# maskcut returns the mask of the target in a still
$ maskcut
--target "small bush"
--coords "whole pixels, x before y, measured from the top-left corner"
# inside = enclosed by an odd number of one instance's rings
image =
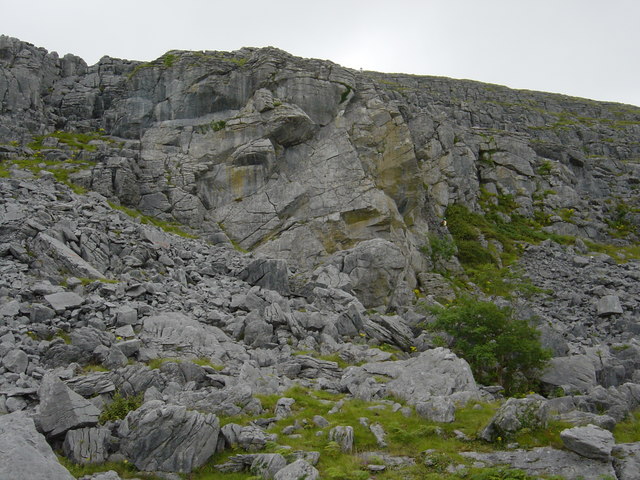
[[[542,348],[539,339],[539,332],[525,320],[514,318],[512,310],[508,308],[501,308],[490,302],[479,301],[464,296],[450,307],[433,309],[438,318],[429,328],[435,330],[442,330],[454,337],[453,350],[469,363],[477,380],[486,385],[497,383],[503,386],[508,395],[530,391],[536,385],[538,376],[550,357],[550,352]]]
[[[120,392],[116,392],[111,402],[104,407],[99,419],[101,423],[106,423],[107,421],[111,421],[119,419],[124,419],[129,412],[137,409],[143,404],[143,394],[128,396],[123,396]]]
[[[211,122],[211,128],[216,132],[222,130],[226,127],[226,122],[223,120],[218,120],[220,121],[215,121]]]

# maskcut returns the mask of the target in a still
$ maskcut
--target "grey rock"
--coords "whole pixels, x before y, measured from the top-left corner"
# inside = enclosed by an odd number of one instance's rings
[[[599,299],[597,303],[597,314],[600,316],[607,316],[615,314],[623,314],[623,309],[619,297],[616,295],[606,295]]]
[[[299,459],[278,471],[274,476],[274,480],[316,480],[319,478],[319,474],[318,470],[306,461],[301,459]]]
[[[560,433],[560,437],[566,448],[584,457],[607,462],[611,460],[611,452],[615,444],[613,434],[609,431],[593,425],[589,425],[584,427],[576,427],[564,430]]]
[[[39,391],[40,403],[36,421],[39,427],[47,436],[54,437],[65,434],[68,430],[88,426],[97,425],[100,412],[93,404],[70,389],[53,373],[48,373],[43,379]]]
[[[261,428],[254,426],[246,426],[241,429],[237,438],[237,442],[240,447],[247,451],[258,451],[264,448],[267,442],[270,438]]]
[[[105,428],[79,428],[81,429],[69,430],[66,434],[62,448],[66,457],[76,464],[100,464],[106,461],[108,454],[108,445],[111,435],[109,430]]]
[[[64,270],[78,277],[91,278],[102,278],[103,274],[70,248],[60,241],[44,233],[39,233],[34,241],[33,246],[35,251],[49,269],[53,268],[59,271]]]
[[[101,364],[108,369],[115,369],[126,366],[128,363],[128,359],[118,346],[115,345],[108,349]]]
[[[419,416],[431,421],[445,423],[452,423],[455,419],[455,406],[453,402],[450,398],[442,396],[435,396],[423,401],[416,403],[415,408]]]
[[[592,424],[612,432],[617,422],[614,418],[608,415],[601,415],[589,412],[586,412],[578,410],[574,410],[564,413],[552,414],[553,419],[571,424],[575,426],[585,426]]]
[[[582,457],[570,451],[558,450],[546,447],[527,450],[518,450],[487,453],[461,452],[462,456],[478,461],[490,466],[499,465],[507,465],[524,471],[531,476],[549,476],[556,475],[567,480],[572,480],[606,478],[616,478],[613,468],[609,463]]]
[[[114,470],[109,470],[109,471],[81,477],[79,480],[122,480],[120,476]]]
[[[123,353],[125,357],[129,358],[134,356],[140,351],[141,345],[140,340],[134,339],[130,340],[126,340],[117,343],[113,346],[118,349]]]
[[[289,295],[290,291],[289,282],[289,274],[287,262],[283,260],[274,259],[258,258],[247,265],[243,271],[239,275],[241,279],[252,285],[257,285],[263,288],[276,291],[282,295]]]
[[[286,397],[280,397],[276,403],[274,414],[276,418],[281,419],[289,417],[292,413],[291,407],[295,403],[295,399]]]
[[[121,439],[120,451],[140,470],[188,473],[205,463],[215,451],[220,429],[218,418],[212,414],[203,414],[188,410],[184,407],[173,405],[164,405],[159,400],[146,403],[137,410],[130,412],[120,426],[118,432]]]
[[[23,351],[19,349],[13,349],[6,353],[2,359],[2,364],[9,372],[18,373],[25,373],[29,362],[28,355]]]
[[[399,248],[393,243],[380,239],[373,239],[361,243],[352,249],[345,252],[342,256],[342,272],[348,275],[356,295],[365,307],[370,307],[387,304],[393,295],[406,267],[406,260]]]
[[[336,426],[329,431],[329,440],[334,441],[339,445],[342,452],[345,453],[352,453],[354,446],[354,434],[353,427],[349,426]]]
[[[612,450],[613,466],[618,480],[634,480],[640,477],[640,443],[628,443],[615,445]]]
[[[368,363],[360,367],[351,367],[346,370],[341,382],[344,387],[353,393],[357,392],[364,379],[376,376],[385,376],[391,379],[387,382],[376,387],[384,391],[388,394],[392,393],[412,404],[427,400],[434,396],[479,396],[478,389],[469,366],[465,360],[459,358],[449,350],[440,347],[435,349],[426,351],[413,358],[406,360]]]
[[[283,469],[287,464],[286,458],[279,454],[261,454],[255,456],[253,462],[251,463],[250,470],[253,475],[257,475],[266,480],[270,480],[273,479],[277,472]]]
[[[60,480],[73,480],[73,476],[59,463],[55,454],[43,436],[36,429],[33,420],[24,414],[19,412],[0,416],[0,479]]]
[[[84,298],[77,294],[73,292],[60,292],[51,294],[44,296],[47,301],[56,312],[60,312],[64,311],[68,309],[76,308],[84,303]]]
[[[89,374],[72,378],[66,381],[67,386],[80,395],[86,398],[94,397],[98,395],[115,391],[116,387],[110,378],[110,374],[106,372],[94,372]]]
[[[387,448],[387,443],[385,439],[386,435],[383,426],[379,423],[374,423],[369,426],[369,429],[374,436],[376,440],[377,445],[381,448]]]
[[[117,326],[127,326],[134,325],[138,323],[138,314],[137,309],[130,306],[125,305],[119,307],[115,312]]]
[[[312,419],[313,423],[319,428],[324,428],[328,426],[329,426],[330,422],[325,418],[320,415],[315,415]]]
[[[485,428],[479,433],[479,437],[490,442],[494,441],[499,437],[505,438],[515,433],[524,428],[529,428],[533,429],[542,428],[546,428],[549,415],[549,408],[544,398],[535,395],[531,395],[523,399],[509,398],[499,409],[494,415]]]
[[[543,373],[540,378],[541,382],[546,385],[550,391],[558,387],[563,387],[566,392],[586,392],[597,384],[596,374],[593,362],[585,355],[575,355],[573,356],[552,358],[547,369]]]

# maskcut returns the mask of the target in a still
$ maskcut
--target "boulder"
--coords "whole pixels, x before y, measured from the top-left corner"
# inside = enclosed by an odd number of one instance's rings
[[[452,423],[455,419],[455,406],[453,402],[449,397],[443,396],[435,396],[421,402],[418,402],[415,406],[417,414],[423,418],[431,421],[445,423]]]
[[[18,479],[41,480],[74,480],[73,476],[59,463],[55,454],[47,442],[44,436],[37,431],[33,420],[21,412],[16,412],[6,415],[0,415],[0,478],[9,480]]]
[[[286,397],[280,397],[276,403],[274,414],[277,419],[281,419],[289,417],[292,413],[291,408],[294,403],[295,403],[295,399]]]
[[[610,431],[601,428],[594,425],[588,425],[583,427],[576,427],[564,430],[560,433],[560,437],[566,448],[584,457],[607,462],[611,460],[611,453],[615,443],[613,435]]]
[[[250,472],[254,475],[259,476],[266,480],[272,480],[278,471],[282,470],[287,464],[286,458],[279,454],[260,454],[255,456],[250,468]]]
[[[251,285],[256,285],[266,289],[273,290],[283,295],[290,295],[288,266],[286,261],[281,259],[276,259],[258,258],[249,263],[240,273],[239,277]]]
[[[316,480],[319,478],[319,474],[318,470],[305,460],[299,459],[278,471],[274,476],[274,480]]]
[[[489,466],[505,465],[525,471],[528,475],[538,478],[542,476],[557,476],[566,480],[574,480],[616,478],[612,465],[609,463],[582,457],[571,451],[559,450],[548,447],[542,447],[529,450],[496,451],[491,453],[461,452],[462,456]]]
[[[188,473],[204,464],[215,451],[220,430],[219,420],[215,415],[189,411],[185,407],[174,405],[166,405],[156,399],[146,403],[138,409],[129,413],[118,428],[118,433],[121,438],[120,452],[140,470]]]
[[[468,363],[447,349],[439,347],[421,353],[417,356],[407,360],[368,363],[360,367],[351,367],[346,370],[341,382],[350,391],[356,391],[363,378],[369,378],[377,376],[386,376],[392,380],[377,386],[383,388],[387,394],[393,394],[414,405],[423,401],[427,401],[434,396],[479,396],[479,391]]]
[[[334,441],[339,445],[342,452],[345,453],[350,453],[353,451],[354,443],[354,432],[353,427],[349,426],[336,426],[329,431],[329,440]]]
[[[2,365],[7,371],[20,374],[21,373],[25,373],[28,365],[29,361],[27,354],[23,351],[19,349],[13,349],[6,353],[2,360]]]
[[[549,414],[549,409],[545,399],[536,395],[532,395],[523,399],[509,398],[499,409],[494,415],[486,427],[480,432],[479,437],[486,441],[493,442],[499,437],[506,438],[524,428],[537,429],[542,428],[546,428]]]
[[[79,295],[73,292],[59,292],[45,295],[45,299],[51,306],[56,312],[63,312],[64,310],[76,308],[84,303],[84,299]]]
[[[108,445],[111,435],[109,430],[105,428],[82,428],[74,430],[67,431],[63,445],[63,451],[66,457],[76,464],[100,464],[106,461],[108,454]]]
[[[586,355],[575,355],[567,357],[556,357],[551,359],[548,366],[541,376],[540,380],[548,391],[552,391],[559,387],[563,388],[565,392],[576,392],[585,393],[597,384],[595,368],[590,358]]]
[[[614,469],[617,476],[617,480],[636,480],[640,478],[640,442],[635,443],[619,444],[614,446],[612,450],[613,464]]]
[[[33,248],[35,252],[48,269],[54,269],[56,274],[59,271],[66,271],[75,276],[85,278],[102,278],[103,274],[85,260],[70,248],[59,240],[41,232],[37,236],[33,243]]]
[[[336,257],[340,259],[341,271],[348,275],[354,292],[365,307],[372,307],[388,304],[392,297],[398,284],[403,277],[406,264],[406,260],[398,246],[386,240],[377,238],[361,242],[355,247],[345,252],[341,252]]]
[[[40,405],[35,419],[39,427],[47,436],[54,437],[65,434],[68,430],[83,427],[97,425],[100,414],[100,410],[90,402],[69,388],[53,373],[48,373],[43,379],[39,391]]]
[[[615,314],[623,314],[623,309],[619,297],[616,295],[606,295],[598,300],[597,305],[597,312],[598,316],[609,316]]]

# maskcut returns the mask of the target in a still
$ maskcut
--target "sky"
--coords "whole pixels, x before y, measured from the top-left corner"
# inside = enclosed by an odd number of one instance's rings
[[[545,91],[599,100],[620,102],[640,106],[640,0],[330,0],[316,1],[294,0],[127,0],[92,1],[84,0],[0,0],[0,34],[12,36],[59,54],[74,53],[92,66],[104,55],[148,62],[173,49],[233,51],[243,47],[274,46],[300,57],[327,59],[344,66],[359,69],[461,78],[503,85],[514,88]]]

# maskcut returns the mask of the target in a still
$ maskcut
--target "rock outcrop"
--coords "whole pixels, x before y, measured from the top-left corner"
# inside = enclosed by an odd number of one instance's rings
[[[72,478],[51,451],[51,445],[72,463],[123,465],[168,478],[203,467],[276,479],[352,476],[319,457],[357,455],[358,475],[411,467],[430,473],[453,472],[471,466],[510,465],[537,476],[638,478],[638,443],[614,444],[615,427],[640,406],[640,265],[637,260],[640,109],[450,79],[355,71],[324,61],[297,58],[274,48],[247,48],[234,52],[170,52],[149,64],[103,57],[94,67],[2,35],[0,47],[0,478]],[[512,308],[519,318],[530,318],[553,357],[540,376],[540,394],[504,400],[501,385],[481,385],[450,336],[434,332],[432,306],[444,308],[465,294]],[[515,448],[514,438],[554,420],[574,425],[561,434],[568,450]],[[461,447],[464,464],[434,449],[394,457],[385,451],[433,437]],[[495,416],[474,432],[457,424],[476,410],[493,409]],[[469,266],[460,239],[490,256],[491,269]],[[445,219],[454,207],[467,209],[463,239]],[[510,449],[469,453],[470,441],[507,442]],[[484,288],[493,281],[528,288],[496,293]],[[86,479],[118,480],[114,471],[97,473]],[[239,452],[220,464],[218,454],[232,448]],[[483,221],[495,223],[497,231],[481,233]],[[522,237],[523,224],[536,236]]]

